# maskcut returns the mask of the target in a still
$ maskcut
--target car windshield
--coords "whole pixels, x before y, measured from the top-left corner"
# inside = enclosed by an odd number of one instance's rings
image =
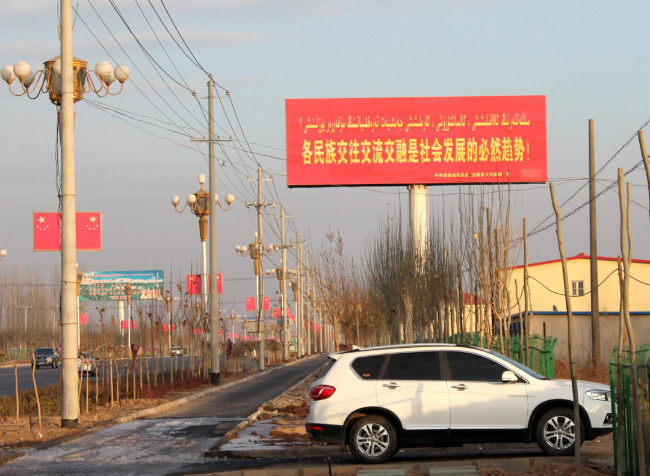
[[[48,355],[53,353],[51,349],[47,348],[43,348],[39,349],[36,349],[35,351],[35,355]]]
[[[520,370],[537,379],[542,380],[549,380],[549,379],[539,374],[531,369],[520,363],[512,359],[497,352],[488,350],[487,352],[502,359],[516,367]]]

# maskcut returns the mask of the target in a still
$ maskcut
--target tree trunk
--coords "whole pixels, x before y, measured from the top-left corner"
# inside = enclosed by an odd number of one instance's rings
[[[549,183],[554,211],[556,216],[556,229],[558,241],[558,245],[562,263],[564,290],[567,312],[568,336],[568,346],[569,362],[573,394],[574,425],[575,444],[575,459],[574,463],[576,472],[580,472],[581,464],[581,449],[582,437],[581,433],[579,396],[578,391],[575,367],[575,361],[573,349],[573,321],[570,292],[569,279],[562,236],[561,220],[560,209],[556,202],[554,187],[553,183]]]

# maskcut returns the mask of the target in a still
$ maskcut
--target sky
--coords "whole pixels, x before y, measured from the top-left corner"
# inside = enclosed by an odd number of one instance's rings
[[[646,94],[650,65],[647,60],[649,2],[440,0],[433,1],[251,0],[169,0],[163,1],[195,58],[233,98],[217,105],[216,123],[243,138],[238,119],[255,153],[256,157],[273,180],[264,183],[264,200],[281,203],[289,215],[287,237],[295,240],[296,229],[315,253],[325,243],[328,230],[340,230],[349,256],[363,258],[367,244],[388,214],[409,210],[406,187],[291,189],[286,188],[284,100],[290,98],[546,95],[547,106],[548,174],[562,203],[584,184],[588,171],[588,119],[595,119],[597,168],[602,166],[633,138],[598,176],[600,191],[616,178],[618,166],[630,170],[641,158],[635,132],[650,119],[650,95]],[[176,214],[169,201],[174,194],[184,197],[198,189],[197,173],[207,173],[207,161],[187,135],[200,136],[205,127],[204,114],[189,90],[207,96],[206,75],[171,38],[154,12],[158,13],[182,46],[160,0],[114,0],[141,44],[167,73],[154,68],[109,2],[73,0],[78,10],[74,30],[74,53],[94,66],[100,59],[129,66],[133,74],[120,95],[100,99],[89,94],[85,98],[142,115],[165,130],[135,120],[128,124],[85,102],[76,104],[76,158],[77,210],[103,213],[103,252],[79,252],[78,260],[83,270],[128,270],[161,269],[176,282],[199,267],[201,252],[197,219],[188,213]],[[44,96],[33,101],[13,96],[0,84],[0,248],[9,251],[0,268],[39,268],[46,273],[60,261],[59,254],[32,252],[32,212],[57,210],[55,149],[56,111]],[[226,148],[228,156],[217,150],[218,195],[234,194],[237,199],[228,213],[218,212],[218,261],[225,278],[224,308],[245,316],[243,300],[255,293],[251,259],[237,256],[234,246],[251,243],[257,220],[243,202],[255,200],[254,187],[246,178],[257,174],[251,155]],[[0,65],[26,60],[34,69],[59,53],[56,0],[0,0]],[[642,167],[627,176],[633,187],[633,235],[636,258],[650,259],[646,245],[650,230],[646,176]],[[553,213],[547,185],[516,185],[512,201],[517,221],[526,216],[530,229]],[[618,197],[612,190],[598,200],[599,255],[614,256],[620,253]],[[563,228],[567,256],[589,251],[587,206],[565,220]],[[530,262],[559,258],[554,227],[529,238]],[[448,211],[460,190],[457,186],[429,187],[431,215],[440,216],[444,192]],[[264,240],[279,243],[279,208],[267,209]],[[586,187],[562,209],[565,214],[588,199]],[[267,283],[268,294],[275,298],[276,280]]]

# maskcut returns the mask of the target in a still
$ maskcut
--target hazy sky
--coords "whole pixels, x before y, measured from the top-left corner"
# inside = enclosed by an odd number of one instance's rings
[[[382,217],[408,204],[405,187],[366,190],[348,188],[286,189],[284,103],[285,98],[517,95],[547,95],[548,171],[562,201],[584,183],[588,168],[588,118],[596,121],[597,167],[603,165],[650,117],[650,64],[647,60],[649,2],[440,0],[432,1],[166,0],[165,4],[198,61],[230,92],[248,141],[276,148],[253,146],[255,151],[276,157],[257,156],[266,171],[274,174],[274,186],[265,181],[265,200],[280,199],[294,219],[288,235],[293,239],[297,228],[316,250],[330,228],[341,231],[347,251],[359,258]],[[172,268],[175,281],[199,265],[201,253],[196,217],[173,213],[171,195],[185,196],[198,189],[196,174],[208,171],[205,159],[177,126],[205,130],[202,112],[190,93],[163,73],[158,74],[108,2],[90,0],[126,52],[115,42],[87,0],[79,0],[74,33],[74,54],[93,64],[111,57],[131,67],[132,77],[119,97],[87,98],[153,118],[144,120],[164,126],[166,130],[131,121],[136,126],[182,145],[149,135],[83,102],[76,105],[77,209],[104,213],[104,251],[79,253],[78,260],[85,270],[164,269],[167,276]],[[32,253],[31,217],[34,211],[56,211],[55,164],[56,110],[44,96],[35,101],[12,97],[5,88],[0,88],[0,247],[10,251],[0,268],[34,266],[48,270],[60,260],[57,253]],[[229,160],[219,151],[218,194],[235,193],[237,201],[228,213],[218,213],[219,266],[226,278],[224,302],[242,301],[256,290],[252,277],[252,260],[235,255],[234,245],[252,242],[255,221],[243,201],[255,199],[246,175],[255,175],[253,159],[228,149]],[[56,0],[1,0],[0,9],[0,64],[26,60],[35,68],[58,53]],[[186,83],[201,96],[207,95],[206,75],[188,60],[161,25],[148,0],[115,1],[141,43],[173,79]],[[531,228],[552,212],[547,185],[522,185],[514,198],[517,217],[526,216]],[[617,195],[610,191],[599,200],[599,254],[613,256],[619,253]],[[650,230],[647,187],[633,187],[635,257],[650,259],[646,246]],[[567,254],[588,253],[588,213],[586,207],[564,223]],[[559,258],[553,228],[530,239],[530,261]],[[598,177],[604,180],[615,180],[617,167],[630,168],[641,159],[636,137]],[[458,187],[430,187],[432,213],[440,213],[442,193],[454,196]],[[265,231],[266,241],[278,242],[278,222],[269,213]],[[566,213],[587,199],[587,187],[562,210]],[[629,176],[631,183],[645,185],[645,173],[641,168]],[[170,29],[174,31],[159,0],[150,0]],[[226,129],[232,129],[218,103],[217,122]],[[224,101],[228,117],[241,137],[232,108]],[[167,52],[162,49],[138,7],[143,10]],[[269,294],[274,296],[278,286],[273,279]],[[94,39],[83,20],[102,43]],[[243,303],[235,309],[243,315]]]

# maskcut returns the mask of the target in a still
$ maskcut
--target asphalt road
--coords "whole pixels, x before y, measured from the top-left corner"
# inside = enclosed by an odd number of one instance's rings
[[[151,418],[113,426],[95,434],[39,451],[32,449],[23,457],[0,467],[0,475],[28,474],[33,475],[67,475],[90,474],[94,476],[113,475],[170,475],[230,468],[230,461],[203,458],[203,454],[224,434],[265,402],[279,395],[325,363],[326,356],[319,356],[288,366],[283,366],[262,376]]]
[[[54,369],[43,367],[35,370],[35,374],[37,385],[39,389],[59,383],[59,369]],[[0,396],[15,395],[14,370],[13,366],[0,368]],[[31,366],[26,365],[18,367],[18,379],[19,391],[28,390],[33,390],[33,385],[31,372],[32,372]],[[166,369],[169,369],[169,362],[170,358],[166,356],[165,361]],[[190,360],[189,356],[185,356],[185,366],[188,367]],[[180,366],[180,359],[176,356],[173,361]],[[94,377],[90,377],[90,381],[94,381]],[[123,375],[126,370],[122,370]],[[197,363],[199,358],[196,358]]]

